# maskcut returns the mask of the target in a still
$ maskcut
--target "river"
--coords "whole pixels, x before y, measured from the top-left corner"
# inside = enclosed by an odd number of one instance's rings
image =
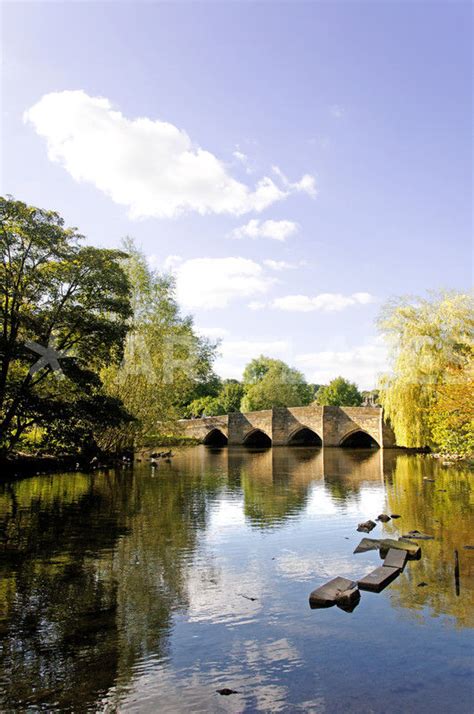
[[[172,462],[90,473],[43,475],[0,485],[0,711],[129,712],[308,712],[395,713],[472,712],[473,691],[474,553],[473,511],[473,472],[446,467],[427,456],[379,450],[280,448],[252,452],[235,447],[212,451],[202,446],[179,449]],[[382,563],[378,551],[352,554],[364,533],[357,533],[357,524],[384,512],[401,516],[375,528],[369,537],[397,537],[414,529],[433,535],[433,540],[420,541],[422,558],[408,563],[403,573],[381,593],[363,592],[359,605],[350,614],[336,607],[311,611],[308,601],[309,592],[336,575],[357,579]],[[454,582],[454,550],[459,550],[459,589]],[[226,688],[237,692],[225,697],[216,691]]]

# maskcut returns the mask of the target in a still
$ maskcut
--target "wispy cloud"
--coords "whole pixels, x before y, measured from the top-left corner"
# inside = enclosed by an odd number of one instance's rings
[[[291,350],[289,342],[285,340],[224,340],[220,348],[220,356],[217,358],[215,367],[218,374],[225,378],[240,378],[245,366],[250,360],[259,355],[263,354],[287,360],[291,358]]]
[[[265,259],[263,262],[266,266],[273,270],[277,271],[277,272],[290,269],[295,269],[299,266],[294,263],[290,263],[286,261],[281,260]]]
[[[310,381],[320,384],[328,383],[332,379],[340,375],[356,382],[360,388],[366,389],[376,387],[380,375],[388,369],[388,357],[386,345],[382,337],[373,337],[362,344],[342,350],[332,350],[304,353],[296,356],[295,361],[304,372]]]
[[[107,98],[90,96],[81,90],[47,93],[24,114],[24,121],[31,124],[39,135],[46,140],[49,159],[61,165],[76,181],[91,183],[116,203],[128,207],[130,218],[171,217],[187,212],[241,215],[251,212],[259,212],[294,193],[304,192],[312,197],[315,193],[313,176],[306,174],[299,181],[291,182],[282,174],[278,183],[268,176],[263,176],[253,188],[233,178],[224,163],[212,153],[193,143],[185,131],[165,121],[144,117],[128,120]]]
[[[331,114],[334,118],[339,119],[343,117],[344,113],[344,109],[341,105],[337,104],[332,104],[329,108]]]
[[[293,235],[298,231],[299,227],[296,222],[288,220],[268,220],[262,221],[259,219],[251,219],[248,223],[233,230],[230,235],[233,238],[250,238],[254,239],[261,238],[268,238],[283,242],[289,237]]]
[[[375,298],[370,293],[364,292],[359,292],[349,295],[345,295],[338,293],[322,293],[315,296],[301,295],[288,295],[283,297],[277,298],[271,303],[274,308],[286,311],[299,312],[306,312],[319,311],[328,312],[339,311],[351,306],[358,305],[365,305],[374,302]]]

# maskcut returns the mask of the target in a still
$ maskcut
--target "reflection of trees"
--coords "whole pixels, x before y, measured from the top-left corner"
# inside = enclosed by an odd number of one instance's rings
[[[381,450],[369,450],[332,448],[323,450],[324,464],[324,477],[325,485],[332,497],[338,504],[345,503],[358,498],[361,487],[370,482],[381,482],[381,464],[382,454]]]
[[[0,601],[4,615],[1,625],[2,648],[0,658],[2,671],[10,675],[4,678],[5,706],[11,708],[32,706],[36,703],[68,710],[80,699],[86,709],[113,684],[117,668],[116,587],[113,581],[98,578],[95,554],[110,551],[123,527],[113,513],[113,505],[108,499],[107,477],[75,475],[36,477],[3,487],[0,497],[0,523],[3,532],[0,573]]]
[[[320,452],[309,449],[287,449],[282,447],[259,453],[250,453],[240,449],[229,451],[229,475],[234,484],[237,480],[244,494],[244,513],[253,525],[264,527],[279,525],[306,507],[309,485],[319,471]]]
[[[436,536],[433,541],[420,541],[422,548],[422,558],[405,570],[406,576],[392,583],[393,599],[396,605],[409,609],[414,613],[428,607],[434,617],[443,614],[453,615],[460,626],[474,626],[474,553],[463,549],[464,544],[472,543],[473,524],[468,510],[472,507],[472,472],[442,468],[433,460],[426,457],[399,455],[393,474],[393,483],[388,490],[388,512],[400,513],[402,518],[387,525],[394,535],[414,529]],[[455,594],[454,573],[454,549],[459,551],[461,577],[461,592],[459,597]],[[428,582],[428,587],[416,587],[420,581]],[[423,481],[423,477],[435,478],[435,483]],[[408,587],[405,578],[409,579]]]
[[[43,707],[95,709],[94,705],[113,685],[127,685],[137,659],[152,654],[159,658],[165,655],[173,611],[186,607],[185,568],[193,554],[199,530],[205,526],[208,504],[224,479],[221,458],[206,468],[203,460],[185,463],[183,475],[173,467],[163,467],[154,478],[148,473],[112,472],[108,474],[55,476],[40,477],[18,482],[0,491],[0,554],[0,606],[5,615],[0,621],[1,668],[5,675],[3,710],[40,703]]]
[[[135,661],[152,653],[159,658],[165,656],[173,612],[187,609],[187,567],[195,549],[199,531],[205,528],[209,507],[221,484],[220,459],[215,460],[216,469],[202,468],[203,463],[185,455],[180,462],[180,469],[166,468],[156,474],[154,478],[144,474],[134,479],[130,502],[132,516],[127,522],[128,534],[120,540],[114,556],[112,569],[118,584],[118,606],[120,649],[120,680],[125,683],[129,680]]]

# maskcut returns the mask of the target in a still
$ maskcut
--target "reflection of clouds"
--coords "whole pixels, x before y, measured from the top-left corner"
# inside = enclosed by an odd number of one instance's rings
[[[260,612],[262,608],[261,599],[264,588],[264,583],[261,572],[257,563],[251,563],[244,571],[230,570],[223,562],[222,567],[218,564],[212,562],[212,555],[204,553],[202,558],[191,566],[187,576],[187,585],[189,604],[187,611],[188,620],[196,622],[209,620],[215,623],[219,623],[229,625],[241,625],[254,621],[256,614]],[[248,597],[258,598],[252,602]]]
[[[238,500],[234,499],[228,499],[220,500],[215,506],[210,514],[209,523],[206,534],[207,538],[217,531],[222,531],[230,528],[241,527],[245,522],[245,516],[244,512],[243,499],[239,498]]]
[[[378,485],[372,484],[365,486],[361,485],[357,493],[351,494],[344,494],[344,498],[335,496],[333,492],[328,488],[328,484],[320,485],[319,484],[312,488],[310,492],[306,509],[306,514],[313,516],[332,516],[337,514],[352,515],[360,515],[367,514],[367,517],[375,517],[385,509],[385,492],[382,484]]]
[[[288,671],[303,664],[295,648],[285,638],[274,641],[270,640],[262,644],[252,640],[235,643],[228,654],[227,668],[216,669],[213,665],[207,672],[202,666],[202,661],[198,661],[191,667],[183,669],[162,669],[158,663],[144,672],[138,671],[126,694],[112,689],[101,703],[101,710],[110,714],[115,711],[128,712],[175,714],[179,711],[202,711],[225,712],[260,711],[280,712],[288,709],[288,688],[277,682],[286,661]],[[228,697],[220,697],[215,691],[224,687],[236,689],[239,693]]]
[[[301,554],[290,550],[285,550],[282,555],[276,557],[276,566],[279,574],[283,577],[297,581],[313,581],[319,577],[330,578],[338,576],[345,576],[351,578],[357,578],[373,569],[373,565],[365,563],[348,554],[348,558],[336,555]]]

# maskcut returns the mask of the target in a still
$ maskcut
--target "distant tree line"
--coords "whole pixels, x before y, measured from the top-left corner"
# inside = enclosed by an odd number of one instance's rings
[[[474,452],[473,336],[472,299],[466,295],[445,292],[428,300],[398,300],[387,305],[380,319],[380,328],[392,346],[392,373],[383,378],[377,390],[360,392],[355,384],[339,376],[326,385],[308,384],[302,373],[282,361],[262,355],[249,361],[240,380],[219,378],[213,367],[219,344],[200,336],[190,316],[182,316],[176,300],[173,276],[153,270],[132,239],[125,239],[120,250],[100,249],[85,245],[83,237],[75,228],[65,228],[63,219],[55,212],[38,209],[8,197],[0,199],[0,235],[2,258],[0,269],[0,459],[15,450],[86,455],[92,450],[118,451],[175,433],[177,419],[312,404],[341,406],[382,405],[395,430],[398,444],[409,446],[430,446],[449,452],[466,454]]]

